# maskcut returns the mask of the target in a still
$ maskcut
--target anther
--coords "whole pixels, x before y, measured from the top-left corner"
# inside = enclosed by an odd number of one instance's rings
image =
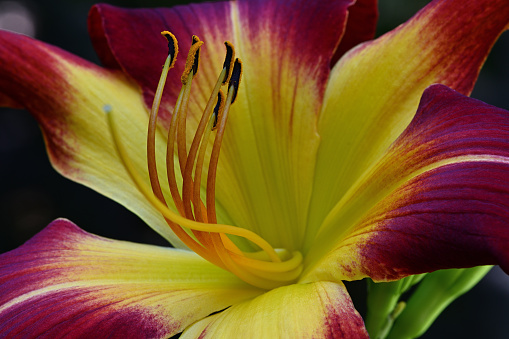
[[[231,77],[229,81],[228,87],[228,91],[233,90],[233,96],[232,94],[231,104],[235,101],[237,94],[239,86],[242,73],[242,61],[237,58],[235,61],[232,72]]]
[[[229,82],[231,75],[233,66],[233,62],[235,57],[235,51],[233,46],[229,41],[225,41],[226,51],[225,61],[224,61],[223,65],[223,69],[225,69],[227,74],[222,83],[224,85],[225,85]]]
[[[193,72],[193,76],[195,76],[197,74],[198,70],[199,60],[200,50],[201,49],[197,48],[194,56],[194,60],[192,68]],[[204,43],[195,35],[193,35],[192,38],[192,44],[193,46],[197,44],[198,44],[198,47],[202,45]]]
[[[178,45],[176,37],[170,32],[168,31],[164,31],[160,33],[168,40],[168,55],[171,59],[170,58],[169,68],[173,68],[174,65],[176,61],[176,57],[178,53]]]
[[[218,97],[216,105],[213,112],[214,116],[213,115],[214,122],[213,120],[212,130],[214,130],[217,128],[217,124],[220,117],[220,115],[223,110],[224,109],[226,96],[222,90],[220,90],[218,94]]]
[[[189,51],[184,71],[181,77],[181,81],[183,85],[187,84],[190,72],[193,71],[193,79],[198,70],[199,58],[199,50],[203,43],[196,35],[193,35],[192,40],[192,45]]]

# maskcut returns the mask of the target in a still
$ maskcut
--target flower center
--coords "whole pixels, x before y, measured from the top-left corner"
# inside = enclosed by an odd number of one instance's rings
[[[172,33],[165,31],[160,33],[167,38],[169,50],[155,95],[149,118],[147,141],[147,161],[151,188],[146,184],[130,160],[126,150],[122,143],[115,126],[111,107],[105,107],[109,125],[117,151],[128,172],[140,191],[146,198],[164,217],[169,227],[191,250],[215,265],[231,272],[247,283],[263,289],[271,289],[295,282],[302,271],[302,254],[297,251],[290,253],[286,250],[275,249],[261,237],[248,229],[217,223],[215,203],[215,193],[216,175],[220,151],[230,108],[236,98],[242,71],[242,62],[238,59],[234,59],[234,49],[232,43],[226,42],[226,58],[221,72],[202,115],[189,150],[186,141],[186,117],[192,82],[198,70],[200,46],[204,43],[195,35],[187,59],[185,69],[181,77],[182,87],[173,111],[167,139],[166,166],[170,193],[178,214],[168,207],[167,201],[160,184],[156,161],[156,147],[155,142],[159,107],[168,72],[174,65],[178,51],[177,40]],[[231,240],[232,236],[245,238],[260,248],[260,252],[244,252]],[[201,197],[202,183],[202,175],[207,148],[213,138],[208,167],[204,202]],[[180,191],[177,183],[175,166],[182,176],[182,185]],[[226,96],[220,88],[226,84]],[[178,158],[178,168],[175,163],[174,158]]]

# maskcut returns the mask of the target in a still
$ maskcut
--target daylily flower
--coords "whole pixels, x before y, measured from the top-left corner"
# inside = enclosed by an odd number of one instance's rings
[[[342,282],[368,277],[380,283],[440,269],[498,264],[509,273],[509,112],[467,97],[489,50],[509,22],[507,0],[467,0],[433,1],[405,24],[373,41],[377,1],[364,0],[310,1],[259,1],[209,3],[171,8],[127,10],[99,4],[89,14],[90,34],[104,69],[43,42],[5,31],[0,33],[0,103],[28,109],[40,123],[52,165],[65,176],[90,187],[128,207],[177,248],[165,248],[107,239],[85,232],[66,219],[56,220],[24,245],[0,256],[0,326],[4,336],[165,337],[184,331],[182,337],[336,337],[355,338],[369,335]],[[223,67],[226,40],[242,61],[228,83],[229,67]],[[164,93],[158,83],[168,50],[160,31],[169,39],[170,56],[164,65],[161,85],[169,68]],[[180,51],[173,69],[169,69],[178,48],[170,32],[177,37]],[[225,82],[223,99],[217,100],[220,82]],[[202,42],[197,75],[194,61]]]

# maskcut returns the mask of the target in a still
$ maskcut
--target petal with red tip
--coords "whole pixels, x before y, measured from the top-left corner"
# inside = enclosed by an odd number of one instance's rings
[[[509,23],[509,7],[506,0],[453,0],[449,1],[433,1],[406,23],[383,36],[353,49],[336,64],[332,72],[318,128],[322,141],[318,152],[314,188],[309,224],[319,227],[330,210],[367,168],[377,161],[411,121],[423,91],[428,86],[434,83],[442,83],[464,94],[470,93],[483,63],[493,44]]]
[[[106,70],[55,47],[19,34],[0,30],[0,99],[3,104],[13,104],[27,108],[37,120],[42,130],[51,163],[64,176],[90,187],[120,203],[138,215],[148,224],[175,246],[184,247],[180,241],[168,227],[161,216],[146,200],[135,186],[117,155],[104,110],[104,105],[108,104],[113,108],[114,120],[121,134],[122,141],[129,152],[131,160],[139,172],[143,174],[147,172],[145,149],[148,121],[148,114],[138,88],[119,71]],[[159,157],[164,158],[164,151],[160,150]],[[160,134],[158,142],[164,145]]]
[[[230,273],[220,269],[200,258],[192,252],[106,239],[84,232],[71,222],[62,219],[55,221],[21,247],[0,256],[0,327],[3,337],[39,337],[50,338],[67,336],[78,337],[166,338],[181,331],[191,323],[233,304],[247,300],[263,292],[247,285]]]
[[[235,305],[220,313],[204,319],[193,325],[183,333],[182,338],[282,338],[290,336],[296,338],[369,338],[362,319],[355,309],[346,289],[342,283],[320,282],[316,283],[291,285],[272,290],[250,301]]]
[[[414,120],[381,160],[358,181],[333,211],[317,241],[324,246],[308,256],[316,259],[315,268],[308,268],[309,276],[303,279],[331,279],[331,274],[338,279],[358,279],[368,276],[378,281],[399,279],[404,276],[448,268],[460,268],[499,263],[504,270],[509,271],[509,145],[509,112],[466,97],[442,85],[433,85],[425,92]],[[325,249],[332,238],[337,239],[332,249]],[[331,266],[339,264],[341,268],[336,276]]]

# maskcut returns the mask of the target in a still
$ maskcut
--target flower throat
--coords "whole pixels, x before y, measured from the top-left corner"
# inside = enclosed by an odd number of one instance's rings
[[[193,251],[215,265],[231,272],[247,283],[263,289],[270,289],[295,282],[302,271],[302,254],[297,251],[290,253],[286,250],[274,249],[268,242],[252,231],[234,226],[218,224],[216,215],[215,196],[216,174],[221,146],[230,108],[236,99],[242,73],[242,63],[235,55],[233,45],[229,42],[225,42],[226,56],[222,69],[202,115],[188,152],[186,138],[186,117],[192,82],[198,71],[200,47],[204,44],[197,36],[193,36],[184,71],[181,77],[182,86],[173,110],[167,138],[167,145],[165,162],[170,194],[178,213],[169,208],[160,183],[156,160],[156,148],[155,144],[158,112],[168,72],[174,66],[178,52],[178,44],[174,35],[166,30],[161,33],[168,41],[168,53],[155,94],[148,124],[147,143],[147,161],[150,187],[145,182],[130,160],[128,153],[122,143],[115,125],[112,108],[108,106],[104,107],[117,152],[129,174],[142,194],[163,216],[170,229]],[[205,202],[201,199],[202,175],[207,148],[210,138],[214,138],[207,171]],[[248,240],[260,248],[260,252],[245,252],[238,248],[229,236],[241,237]],[[180,191],[177,183],[175,158],[178,158],[178,169],[182,177],[182,185]],[[226,94],[221,90],[226,85]]]

